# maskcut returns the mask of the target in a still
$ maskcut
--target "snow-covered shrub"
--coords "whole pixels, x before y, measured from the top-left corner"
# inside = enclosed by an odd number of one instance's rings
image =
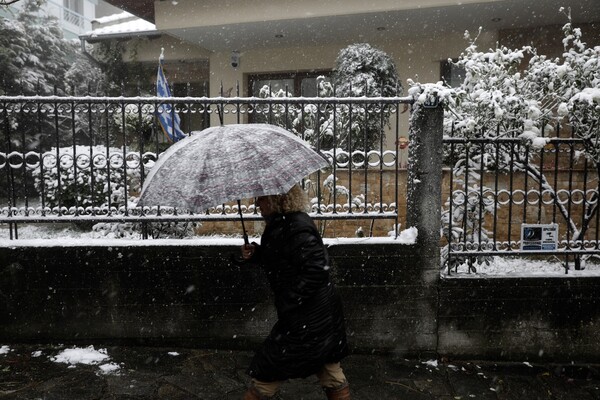
[[[155,222],[148,224],[148,235],[155,239],[170,239],[168,238],[176,239],[187,238],[195,235],[195,229],[202,224],[195,222]],[[136,227],[141,231],[141,223]]]
[[[275,105],[257,105],[257,118],[289,129],[316,147],[323,149],[330,149],[334,147],[356,150],[364,150],[379,149],[381,141],[384,137],[384,130],[389,123],[389,118],[393,110],[390,106],[356,104],[351,106],[330,104],[324,105],[307,104],[302,106],[277,104]],[[317,97],[393,97],[401,94],[402,90],[395,64],[389,55],[364,43],[351,45],[341,50],[337,58],[332,82],[328,82],[324,76],[317,77]],[[259,98],[283,98],[292,96],[283,90],[272,92],[267,84],[260,90]]]
[[[139,191],[140,172],[138,168],[129,168],[126,160],[123,156],[123,150],[118,148],[107,148],[103,146],[76,146],[70,147],[54,148],[42,154],[41,163],[31,170],[35,186],[44,200],[45,206],[52,208],[60,206],[69,209],[73,207],[86,207],[102,208],[104,212],[109,207],[114,210],[126,205],[130,192]]]
[[[572,27],[569,14],[569,22],[563,28],[564,38],[562,42],[564,49],[562,57],[551,59],[538,53],[535,48],[528,46],[513,50],[503,46],[480,52],[476,45],[476,38],[465,35],[470,44],[455,64],[466,71],[464,83],[453,90],[442,85],[422,85],[412,82],[409,92],[418,101],[423,101],[433,94],[438,94],[443,98],[446,109],[446,116],[444,126],[445,134],[456,137],[493,139],[497,141],[468,146],[454,145],[454,158],[446,160],[460,172],[460,165],[472,164],[470,172],[498,170],[502,171],[523,172],[540,184],[545,192],[556,199],[558,190],[540,167],[530,160],[548,144],[550,136],[556,136],[552,126],[568,127],[575,137],[584,139],[585,157],[600,173],[600,127],[598,123],[600,116],[600,45],[590,48],[582,40],[582,30]],[[574,240],[583,240],[587,227],[598,210],[598,183],[585,210],[583,220],[575,221],[567,208],[560,203],[556,204],[558,212],[564,217]],[[444,215],[445,232],[450,242],[458,233],[464,241],[464,235],[473,235],[465,231],[466,209],[459,207],[458,216],[453,216],[453,233],[448,230],[449,215]],[[504,138],[521,138],[521,145],[517,146],[496,140]],[[483,232],[482,239],[487,236],[483,229],[477,229],[475,224],[467,223],[478,234]],[[492,211],[486,204],[479,204],[483,215]]]
[[[333,77],[333,82],[335,86],[335,97],[392,97],[401,95],[402,89],[397,70],[393,60],[388,54],[365,43],[351,44],[340,51],[336,60]],[[388,123],[392,111],[392,107],[373,104],[357,109],[353,109],[353,125],[349,124],[350,119],[349,114],[351,110],[347,107],[340,107],[338,111],[342,120],[341,129],[338,130],[340,138],[336,145],[346,148],[348,140],[354,143],[354,148],[365,149],[377,149],[384,137],[384,130]]]
[[[146,141],[150,138],[155,119],[155,106],[150,104],[141,104],[127,103],[123,108],[117,107],[113,109],[110,134],[111,134],[111,140],[115,140],[118,138],[127,138],[130,145],[134,147],[138,144],[140,138]]]
[[[331,174],[322,182],[321,191],[315,182],[307,178],[304,183],[306,192],[310,202],[310,211],[323,213],[340,212],[360,212],[371,206],[364,203],[364,195],[360,194],[351,198],[349,190],[345,186],[338,184],[339,178]],[[327,224],[326,220],[320,220],[317,224],[322,235],[324,235]]]
[[[286,105],[282,104],[271,104],[269,105],[259,105],[256,107],[257,113],[255,116],[258,122],[269,122],[272,124],[286,128],[311,144],[312,146],[327,149],[331,148],[333,141],[334,124],[333,115],[333,105],[321,106],[319,111],[316,104],[308,104],[300,106],[293,104]],[[317,78],[317,91],[319,97],[329,97],[333,96],[333,89],[330,83],[322,75]],[[264,85],[259,92],[259,97],[264,98],[281,98],[292,97],[292,94],[282,90],[271,92],[269,85]],[[338,117],[338,129],[341,123]],[[355,122],[354,126],[359,126]]]
[[[95,233],[100,237],[106,238],[127,239],[137,239],[141,237],[145,228],[148,236],[154,239],[177,239],[188,238],[194,236],[196,227],[200,226],[200,223],[192,222],[158,222],[146,223],[144,228],[143,223],[101,223],[95,224],[92,228]]]

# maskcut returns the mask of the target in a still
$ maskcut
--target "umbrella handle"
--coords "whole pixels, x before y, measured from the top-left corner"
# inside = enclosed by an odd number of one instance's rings
[[[243,217],[241,207],[241,202],[238,198],[237,202],[238,204],[238,209],[242,226],[243,232],[244,243],[245,245],[249,245],[249,241],[248,236],[246,231]]]

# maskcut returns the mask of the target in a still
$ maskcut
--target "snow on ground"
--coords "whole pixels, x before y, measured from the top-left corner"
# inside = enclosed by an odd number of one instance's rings
[[[476,273],[473,272],[469,273],[466,265],[460,266],[457,271],[452,270],[449,275],[451,277],[470,278],[493,277],[545,277],[550,276],[554,277],[593,276],[600,276],[600,263],[596,262],[587,262],[583,270],[574,270],[572,265],[566,274],[565,272],[564,261],[553,256],[549,255],[548,257],[536,258],[510,257],[503,257],[493,256],[489,265],[484,263],[480,264],[475,264]],[[442,273],[444,277],[448,277],[448,271],[444,270]]]
[[[68,368],[76,368],[76,366],[80,364],[87,365],[99,365],[99,372],[105,374],[118,373],[121,367],[117,363],[110,362],[110,358],[106,349],[100,349],[96,350],[93,345],[83,348],[75,347],[62,350],[56,356],[48,356],[51,362],[68,364]],[[2,345],[0,348],[0,355],[5,355],[12,351],[8,345]],[[32,357],[41,357],[44,353],[40,350],[32,352]]]
[[[96,350],[92,345],[85,348],[78,348],[76,347],[63,350],[57,355],[51,358],[51,361],[58,363],[65,363],[72,367],[76,366],[77,364],[92,365],[96,365],[103,364],[108,361],[110,358],[107,353],[107,349],[102,349]]]
[[[87,347],[75,347],[64,349],[54,356],[48,356],[49,360],[56,363],[63,363],[68,365],[68,368],[76,368],[79,364],[86,365],[98,366],[98,373],[103,374],[118,374],[123,366],[112,362],[106,349],[96,349],[91,345]],[[0,356],[4,356],[13,350],[7,344],[0,346]],[[41,357],[44,353],[40,350],[32,352],[32,357]],[[167,353],[172,356],[180,355],[176,351]]]

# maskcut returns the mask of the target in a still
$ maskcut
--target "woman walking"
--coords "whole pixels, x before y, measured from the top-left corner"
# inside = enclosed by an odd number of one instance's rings
[[[347,381],[339,363],[348,353],[343,312],[341,302],[329,277],[328,255],[315,225],[305,211],[306,204],[304,192],[297,184],[287,194],[259,197],[256,202],[266,223],[260,246],[255,243],[242,246],[242,258],[249,263],[259,264],[265,272],[273,293],[278,320],[251,362],[247,372],[253,380],[242,400],[277,399],[280,386],[286,379],[303,378],[316,374],[329,400],[351,400]]]

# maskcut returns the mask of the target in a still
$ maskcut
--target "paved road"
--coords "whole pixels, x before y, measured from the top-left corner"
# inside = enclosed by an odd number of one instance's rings
[[[0,344],[0,395],[0,399],[86,400],[131,399],[207,399],[240,399],[248,381],[245,371],[252,352],[172,348],[126,347],[96,347],[93,352],[107,357],[98,365],[58,363],[68,346],[5,345]],[[458,361],[444,362],[408,359],[391,356],[356,354],[346,359],[343,366],[349,379],[354,400],[408,399],[412,400],[441,399],[447,400],[496,399],[530,400],[543,399],[572,399],[577,400],[600,399],[600,373],[596,366],[529,365],[524,363],[503,363]],[[309,400],[326,399],[314,378],[290,381],[282,388],[282,398],[289,400]],[[98,353],[98,349],[106,349],[106,354]]]

